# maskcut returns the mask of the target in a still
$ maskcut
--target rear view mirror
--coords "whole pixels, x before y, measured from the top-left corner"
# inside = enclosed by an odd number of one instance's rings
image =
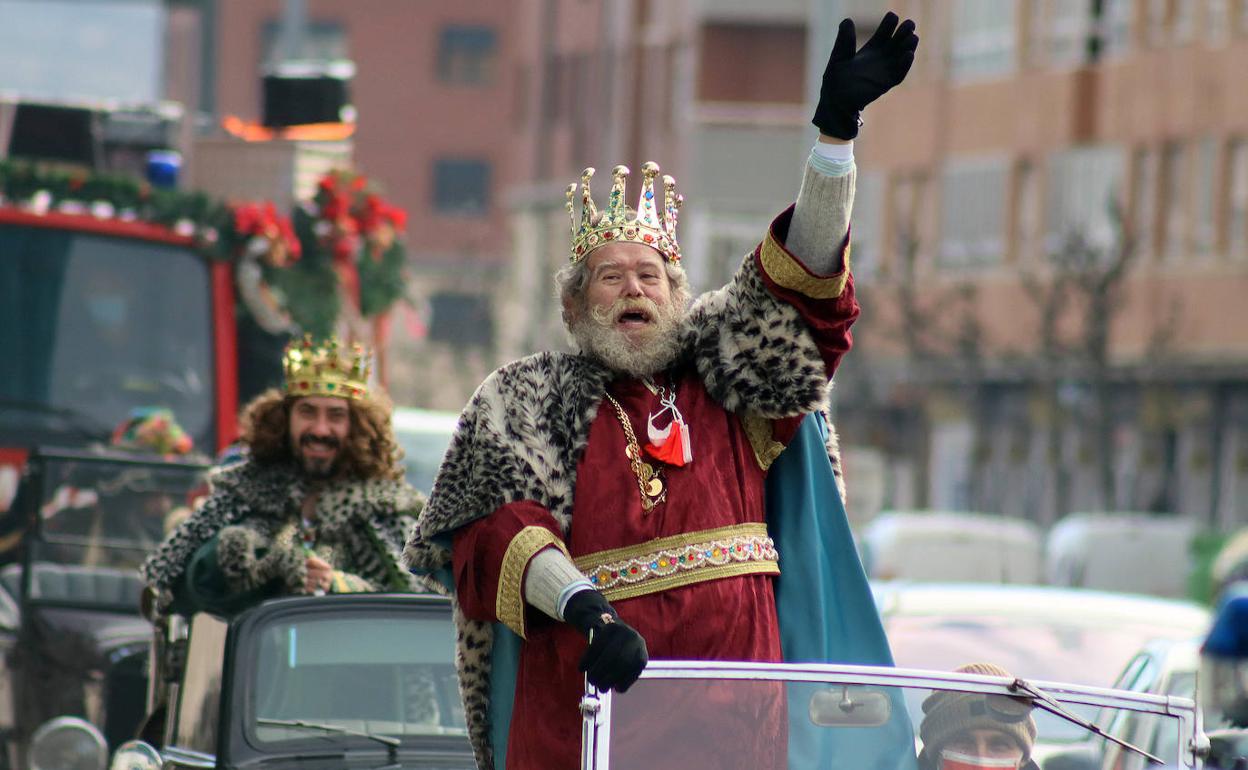
[[[883,725],[889,720],[891,713],[891,699],[883,692],[860,687],[843,686],[835,689],[815,692],[811,697],[809,703],[809,717],[814,724],[823,727],[874,727]]]

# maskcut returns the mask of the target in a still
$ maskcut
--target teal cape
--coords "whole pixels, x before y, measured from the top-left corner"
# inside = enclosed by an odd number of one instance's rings
[[[873,596],[857,552],[825,444],[828,427],[821,413],[813,413],[803,420],[795,437],[767,472],[766,493],[769,532],[780,555],[781,574],[775,584],[782,650],[786,662],[817,662],[892,666],[893,660]],[[789,768],[842,767],[868,770],[914,770],[915,758],[912,728],[899,692],[890,692],[893,704],[891,722],[879,728],[818,728],[808,719],[806,701],[815,686],[798,685],[790,688]],[[496,770],[504,769],[521,639],[502,623],[496,623],[492,660],[490,710],[491,737]]]

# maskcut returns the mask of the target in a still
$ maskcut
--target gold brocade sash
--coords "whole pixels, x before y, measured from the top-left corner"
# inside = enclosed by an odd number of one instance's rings
[[[746,574],[779,574],[778,555],[764,523],[734,525],[651,540],[634,546],[600,551],[575,558],[573,563],[608,600],[626,599],[705,581]]]

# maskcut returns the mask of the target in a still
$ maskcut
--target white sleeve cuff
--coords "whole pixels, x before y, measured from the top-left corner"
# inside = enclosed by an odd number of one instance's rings
[[[829,143],[817,141],[814,146],[813,151],[815,155],[830,160],[843,162],[853,160],[854,156],[853,150],[854,146],[853,140],[846,143]]]
[[[559,596],[557,608],[559,620],[565,620],[564,615],[567,603],[575,594],[588,590],[595,590],[588,579],[583,578],[578,581],[569,585],[563,589]]]
[[[523,592],[525,601],[554,619],[563,620],[562,614],[568,598],[576,591],[570,590],[581,585],[592,587],[584,576],[564,553],[555,547],[547,547],[533,556],[527,568],[524,581]]]

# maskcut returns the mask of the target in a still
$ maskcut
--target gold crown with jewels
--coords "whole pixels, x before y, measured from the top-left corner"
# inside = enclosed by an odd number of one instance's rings
[[[332,337],[318,344],[308,335],[301,341],[288,343],[283,355],[283,366],[285,374],[286,394],[293,396],[328,396],[352,399],[362,399],[368,396],[368,381],[371,370],[371,354],[359,344],[352,345],[349,351],[343,350],[339,341]]]
[[[624,200],[627,177],[630,172],[626,166],[618,165],[612,171],[612,184],[606,209],[599,210],[592,199],[590,183],[596,169],[590,167],[583,171],[580,184],[582,205],[579,225],[573,207],[577,184],[569,184],[566,191],[566,205],[572,224],[571,262],[575,263],[585,259],[594,249],[607,243],[623,241],[640,243],[656,250],[669,262],[678,263],[681,257],[680,248],[676,238],[677,215],[684,198],[675,192],[675,180],[669,175],[663,175],[663,212],[661,217],[657,208],[654,182],[660,171],[658,164],[648,160],[642,167],[642,188],[635,212],[631,214]]]

